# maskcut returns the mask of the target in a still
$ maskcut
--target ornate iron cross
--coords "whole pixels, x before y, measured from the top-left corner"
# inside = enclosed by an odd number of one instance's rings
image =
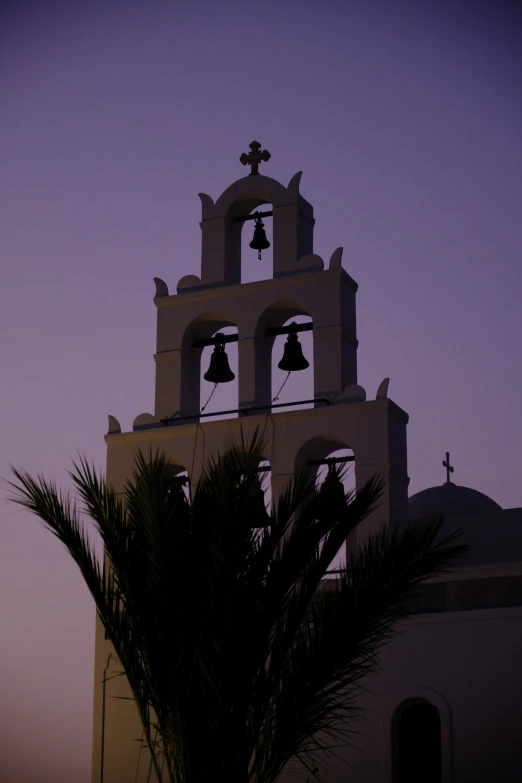
[[[266,150],[261,151],[261,144],[254,140],[249,146],[251,151],[249,154],[242,153],[240,157],[240,162],[244,165],[251,165],[251,171],[249,176],[259,174],[258,167],[261,161],[267,162],[271,157],[270,153]]]
[[[454,469],[455,468],[450,465],[450,456],[449,452],[446,452],[446,458],[447,459],[442,462],[443,466],[446,468],[447,478],[447,483],[450,483],[450,473],[454,473]]]

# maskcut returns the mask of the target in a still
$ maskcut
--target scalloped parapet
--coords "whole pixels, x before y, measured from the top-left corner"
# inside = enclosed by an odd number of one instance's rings
[[[121,426],[118,420],[112,415],[108,415],[108,430],[107,434],[116,434],[121,433]]]
[[[311,272],[316,271],[324,271],[324,262],[322,258],[318,255],[313,253],[301,257],[299,260],[299,273]]]
[[[386,399],[388,396],[389,378],[385,378],[381,383],[378,388],[376,396],[376,399]]]
[[[167,284],[161,278],[155,277],[153,278],[156,288],[154,299],[158,298],[167,297],[169,296],[169,292]]]
[[[133,422],[133,430],[148,429],[159,426],[164,426],[161,422],[150,413],[142,413],[135,418]]]
[[[331,400],[331,404],[358,403],[366,401],[366,390],[361,386],[357,384],[351,384],[343,389],[343,390],[338,396]]]
[[[342,263],[343,247],[339,247],[332,253],[329,264],[329,269],[340,268],[342,267]]]
[[[213,211],[215,206],[213,199],[207,194],[203,193],[197,193],[200,199],[202,204],[202,220],[212,219],[213,215]]]
[[[179,281],[177,285],[177,294],[187,293],[204,287],[201,278],[195,275],[184,275]]]

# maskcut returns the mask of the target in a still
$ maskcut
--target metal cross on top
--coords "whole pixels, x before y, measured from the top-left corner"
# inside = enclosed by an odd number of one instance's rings
[[[447,476],[447,483],[450,483],[450,473],[454,473],[454,469],[455,468],[450,465],[450,457],[449,452],[446,452],[446,459],[442,463],[445,468],[446,468]]]
[[[251,165],[251,171],[249,176],[259,174],[258,167],[261,161],[267,162],[271,157],[270,153],[266,150],[261,151],[261,144],[254,140],[249,146],[251,151],[249,154],[242,153],[240,157],[240,162],[244,165]]]

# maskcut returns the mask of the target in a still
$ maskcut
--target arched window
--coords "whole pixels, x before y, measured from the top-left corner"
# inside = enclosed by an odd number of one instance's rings
[[[441,736],[441,721],[439,712],[436,706],[425,700],[407,701],[397,709],[392,719],[392,783],[442,783]]]
[[[214,350],[214,346],[207,346],[203,348],[201,356],[200,373],[200,408],[201,412],[208,415],[203,419],[214,421],[214,417],[207,414],[226,410],[234,410],[238,408],[238,341],[225,343],[225,351],[229,367],[235,377],[232,381],[220,383],[214,388],[214,383],[205,379],[205,374],[209,371]],[[226,326],[221,328],[211,336],[215,337],[218,333],[226,336],[237,335],[237,326]],[[237,417],[237,413],[215,416],[216,420]]]
[[[352,495],[355,491],[354,455],[352,450],[348,448],[341,448],[328,453],[322,461],[324,463],[318,467],[316,477],[316,488],[320,489],[330,470],[337,466],[337,468],[341,468],[342,481],[343,489],[347,495]],[[329,568],[325,576],[327,578],[337,578],[339,569],[344,568],[347,562],[347,546],[345,542],[342,546],[330,564]],[[329,464],[326,460],[330,460]]]
[[[272,352],[272,398],[275,403],[288,403],[294,401],[313,400],[314,394],[313,331],[297,332],[303,355],[309,364],[308,368],[290,373],[277,367],[279,363],[283,358],[288,338],[287,334],[277,336],[274,341]],[[289,326],[292,322],[299,325],[312,322],[308,315],[295,315],[284,322],[283,326]],[[283,409],[287,411],[313,408],[313,402],[305,405],[288,406]]]
[[[169,470],[173,486],[177,485],[181,487],[186,498],[188,499],[190,495],[190,484],[188,472],[185,468],[179,465],[171,463],[169,466]]]
[[[256,282],[261,280],[272,279],[273,275],[273,219],[269,216],[261,218],[266,238],[270,243],[269,247],[261,250],[261,259],[258,258],[258,250],[250,247],[250,243],[253,242],[256,222],[253,218],[240,224],[241,228],[241,284]],[[273,211],[273,204],[265,203],[241,214],[252,216],[256,213],[264,213]]]

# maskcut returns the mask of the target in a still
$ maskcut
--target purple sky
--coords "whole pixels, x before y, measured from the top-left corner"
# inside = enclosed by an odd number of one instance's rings
[[[70,2],[10,3],[0,19],[0,260],[1,407],[0,476],[9,477],[8,463],[67,482],[66,470],[79,449],[103,465],[108,413],[114,414],[128,431],[136,414],[153,410],[155,327],[153,275],[163,278],[174,292],[180,276],[200,271],[200,190],[215,198],[246,171],[237,160],[255,138],[273,154],[263,171],[286,184],[295,171],[303,170],[301,191],[316,209],[315,251],[327,261],[335,247],[344,246],[343,265],[358,283],[359,380],[372,399],[382,378],[390,376],[390,397],[408,412],[410,492],[444,482],[443,453],[451,451],[455,482],[484,491],[504,507],[522,507],[520,460],[522,383],[521,354],[522,63],[520,21],[508,5],[461,4],[389,2],[244,3]],[[77,570],[61,546],[36,520],[4,501],[0,506],[0,779],[6,783],[88,783],[90,771],[94,627],[94,606]],[[261,264],[250,250],[243,265],[245,281],[269,276],[270,253]],[[214,410],[233,404],[234,389],[219,389]],[[295,399],[295,386],[288,385],[282,400]]]

